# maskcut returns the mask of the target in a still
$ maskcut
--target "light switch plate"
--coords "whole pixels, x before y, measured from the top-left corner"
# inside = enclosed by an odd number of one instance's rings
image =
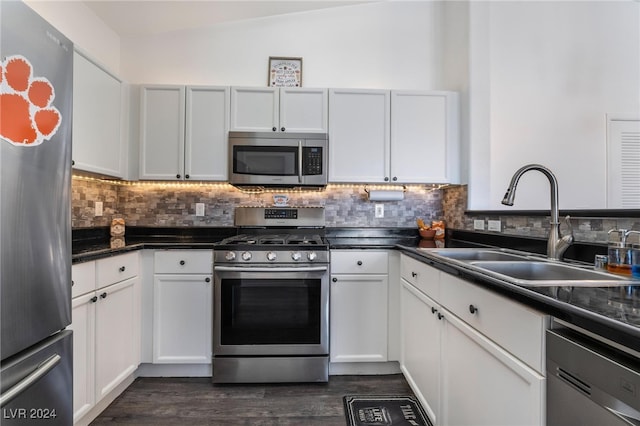
[[[384,216],[384,205],[382,204],[376,204],[375,207],[375,217],[378,218],[383,218]]]
[[[484,220],[474,220],[473,222],[474,230],[484,230],[485,228]]]
[[[96,201],[95,204],[95,213],[94,211],[95,216],[102,216],[103,214],[103,202],[99,201]]]
[[[205,215],[205,204],[203,203],[196,203],[196,216],[197,216],[201,217]]]
[[[488,230],[490,231],[494,231],[501,232],[501,221],[499,220],[488,220]]]

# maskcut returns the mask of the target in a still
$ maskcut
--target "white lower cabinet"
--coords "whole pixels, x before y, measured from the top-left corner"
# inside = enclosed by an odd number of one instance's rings
[[[153,363],[188,364],[210,364],[212,349],[212,250],[165,250],[155,252],[153,311]]]
[[[548,325],[547,317],[515,302],[449,275],[402,254],[401,265],[402,288],[401,303],[401,369],[435,425],[545,425],[545,379],[543,366],[544,352],[544,331]],[[499,316],[505,326],[495,324]],[[516,324],[515,329],[507,324]]]
[[[382,251],[332,250],[331,255],[330,345],[330,362],[335,363],[358,362],[385,362],[388,358],[388,252]]]
[[[139,329],[140,319],[140,307],[138,279],[133,278],[98,290],[98,300],[95,311],[95,324],[96,334],[95,338],[96,388],[96,398],[101,399],[117,386],[122,380],[135,371],[139,363],[140,341],[140,333]]]
[[[401,369],[408,382],[421,402],[429,417],[435,424],[439,424],[440,416],[440,385],[441,355],[440,351],[441,341],[441,323],[435,313],[439,308],[436,303],[407,282],[403,280],[401,292],[401,358],[402,362]]]
[[[72,323],[69,328],[73,330],[74,342],[73,399],[74,423],[83,418],[97,404],[135,371],[139,364],[140,356],[141,301],[138,273],[138,253],[136,252],[75,265],[72,268],[73,287],[72,312]]]
[[[442,423],[447,425],[490,426],[545,425],[545,377],[522,362],[449,312],[443,310],[442,331]]]
[[[98,297],[93,292],[72,299],[72,324],[69,328],[73,329],[73,400],[74,422],[81,418],[95,405],[95,303]]]

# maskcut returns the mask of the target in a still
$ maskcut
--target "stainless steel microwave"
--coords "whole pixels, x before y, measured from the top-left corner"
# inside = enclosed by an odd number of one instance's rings
[[[303,186],[321,187],[327,185],[328,169],[327,165],[328,151],[328,134],[310,133],[277,133],[255,132],[229,132],[229,182],[233,185],[239,186],[292,187]]]

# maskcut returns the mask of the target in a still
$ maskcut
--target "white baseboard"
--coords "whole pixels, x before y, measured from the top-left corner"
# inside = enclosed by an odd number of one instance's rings
[[[211,364],[158,364],[142,363],[137,370],[137,377],[212,377],[212,369]]]
[[[330,363],[329,368],[329,375],[377,375],[396,374],[401,373],[400,367],[398,361],[392,361],[390,362],[380,362],[362,363],[358,362],[348,363]]]

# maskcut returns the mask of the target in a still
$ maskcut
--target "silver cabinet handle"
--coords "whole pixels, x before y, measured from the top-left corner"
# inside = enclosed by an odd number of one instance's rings
[[[2,395],[0,398],[0,407],[4,407],[9,402],[22,393],[28,388],[34,384],[56,366],[61,360],[61,356],[58,354],[54,354],[42,363],[32,372]]]

